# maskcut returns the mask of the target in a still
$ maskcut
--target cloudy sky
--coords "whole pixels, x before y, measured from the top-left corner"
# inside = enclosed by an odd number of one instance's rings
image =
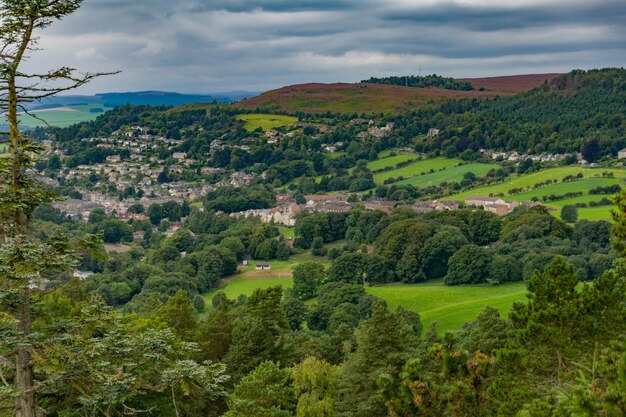
[[[84,94],[109,91],[159,90],[200,93],[236,90],[260,91],[301,82],[352,82],[373,76],[417,74],[421,65],[423,74],[435,73],[448,76],[467,77],[567,71],[574,68],[591,68],[626,65],[626,1],[622,0],[85,0],[80,10],[41,33],[40,46],[47,49],[32,56],[31,65],[40,68],[59,65],[71,65],[84,70],[123,70],[120,75],[99,80],[77,92]]]

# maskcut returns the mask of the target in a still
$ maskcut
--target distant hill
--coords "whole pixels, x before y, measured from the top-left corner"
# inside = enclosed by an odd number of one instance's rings
[[[243,100],[235,104],[249,110],[278,111],[293,113],[299,112],[314,113],[334,112],[343,113],[397,113],[421,107],[430,102],[445,100],[451,98],[462,98],[473,97],[484,98],[493,97],[498,94],[491,92],[448,90],[436,88],[421,88],[392,85],[361,83],[336,83],[332,84],[310,83],[289,86],[266,92],[254,97]]]
[[[482,88],[486,90],[493,91],[515,93],[525,92],[533,88],[541,86],[546,81],[550,81],[562,75],[557,73],[549,73],[545,74],[534,74],[507,76],[503,76],[479,78],[461,78],[456,81],[468,81],[474,88],[478,89]]]
[[[40,103],[33,103],[30,109],[48,109],[56,107],[60,107],[80,105],[100,105],[103,107],[115,107],[127,104],[138,105],[165,105],[178,106],[186,104],[200,102],[209,103],[215,101],[222,103],[229,103],[258,94],[254,92],[237,91],[221,93],[199,94],[182,94],[173,92],[151,91],[143,91],[141,92],[119,92],[101,93],[89,96],[81,95],[59,96],[45,100]]]
[[[157,91],[145,91],[143,92],[123,92],[103,93],[90,96],[80,95],[59,96],[44,100],[41,102],[31,103],[27,109],[37,117],[22,115],[21,120],[22,126],[26,128],[42,127],[48,125],[59,127],[66,127],[76,123],[93,120],[101,114],[113,108],[129,104],[133,105],[170,106],[187,106],[197,103],[229,103],[258,94],[253,92],[238,91],[210,94],[185,94]],[[0,119],[0,129],[4,123]]]
[[[398,113],[419,108],[429,103],[459,98],[491,98],[496,96],[509,95],[527,91],[559,76],[559,74],[534,74],[527,75],[481,78],[466,78],[457,80],[469,82],[476,90],[472,91],[450,90],[439,88],[423,88],[394,85],[365,83],[341,83],[327,84],[315,83],[294,85],[268,91],[257,96],[243,100],[235,104],[249,110],[276,111],[292,113],[300,112],[311,113],[337,112],[342,113]]]

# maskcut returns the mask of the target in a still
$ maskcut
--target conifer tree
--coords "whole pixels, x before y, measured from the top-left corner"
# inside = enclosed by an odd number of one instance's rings
[[[384,402],[378,392],[376,381],[380,374],[397,375],[401,367],[414,351],[417,345],[417,338],[411,325],[405,322],[401,315],[389,310],[384,302],[379,302],[374,305],[371,318],[362,322],[356,330],[357,349],[347,360],[340,384],[339,393],[339,399],[336,405],[337,415],[344,417],[377,417],[386,414]]]
[[[223,417],[292,417],[296,407],[296,400],[291,381],[289,370],[281,369],[279,364],[266,360],[250,373],[242,379],[228,399],[229,410]]]
[[[28,104],[80,86],[103,74],[99,73],[79,73],[68,66],[35,73],[26,72],[23,67],[30,54],[37,50],[37,32],[77,10],[83,0],[0,0],[0,113],[5,116],[9,131],[0,132],[0,136],[8,137],[10,158],[0,158],[0,254],[2,267],[0,294],[1,309],[12,322],[8,327],[12,337],[4,339],[1,351],[6,362],[14,364],[15,414],[20,417],[34,417],[36,413],[32,350],[31,321],[31,285],[40,280],[52,269],[67,269],[72,263],[72,253],[67,239],[60,236],[43,243],[35,241],[28,236],[27,230],[33,210],[40,204],[49,202],[55,197],[29,175],[27,170],[33,167],[41,148],[23,134],[19,128],[18,112],[28,113]]]

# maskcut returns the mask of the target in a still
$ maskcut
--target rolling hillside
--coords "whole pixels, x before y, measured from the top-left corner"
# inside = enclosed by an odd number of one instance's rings
[[[549,81],[562,75],[557,73],[550,73],[546,74],[531,74],[525,75],[503,76],[479,78],[462,78],[457,81],[468,81],[476,89],[482,88],[486,90],[493,91],[513,93],[521,93],[542,85],[544,81]]]
[[[292,113],[298,112],[315,113],[333,112],[340,113],[396,113],[421,107],[432,101],[438,101],[453,98],[477,97],[484,98],[494,97],[497,93],[489,92],[448,90],[438,89],[428,89],[378,84],[356,84],[342,83],[326,84],[312,83],[289,86],[263,93],[261,95],[240,101],[236,105],[250,110],[277,111]]]
[[[297,112],[316,113],[330,112],[351,113],[396,113],[421,107],[433,101],[440,101],[453,98],[465,98],[469,97],[486,98],[523,92],[539,86],[546,80],[551,80],[560,74],[534,74],[530,75],[459,79],[468,81],[476,88],[483,88],[488,91],[470,91],[448,90],[437,88],[421,88],[392,85],[360,83],[337,83],[329,84],[313,83],[288,86],[266,92],[254,97],[243,100],[235,104],[249,110],[278,111],[293,113]]]

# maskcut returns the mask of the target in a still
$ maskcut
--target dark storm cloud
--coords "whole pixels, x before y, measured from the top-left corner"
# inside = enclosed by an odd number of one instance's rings
[[[374,75],[414,73],[421,65],[426,73],[435,72],[452,76],[469,76],[564,71],[576,68],[623,66],[626,55],[626,3],[622,0],[598,0],[591,2],[579,0],[337,0],[333,1],[235,0],[86,0],[79,11],[42,34],[41,44],[48,50],[33,58],[33,66],[70,64],[87,69],[122,69],[121,75],[97,83],[82,91],[157,89],[202,92],[236,89],[265,89],[303,81],[354,81]]]
[[[395,21],[405,21],[417,24],[431,24],[458,25],[476,30],[494,30],[511,28],[538,27],[563,23],[572,24],[578,23],[586,25],[593,24],[609,25],[610,24],[623,25],[626,18],[626,7],[624,1],[610,0],[598,0],[578,3],[573,1],[546,2],[543,6],[531,7],[506,7],[470,6],[447,1],[418,8],[388,10],[381,13],[381,19]]]

